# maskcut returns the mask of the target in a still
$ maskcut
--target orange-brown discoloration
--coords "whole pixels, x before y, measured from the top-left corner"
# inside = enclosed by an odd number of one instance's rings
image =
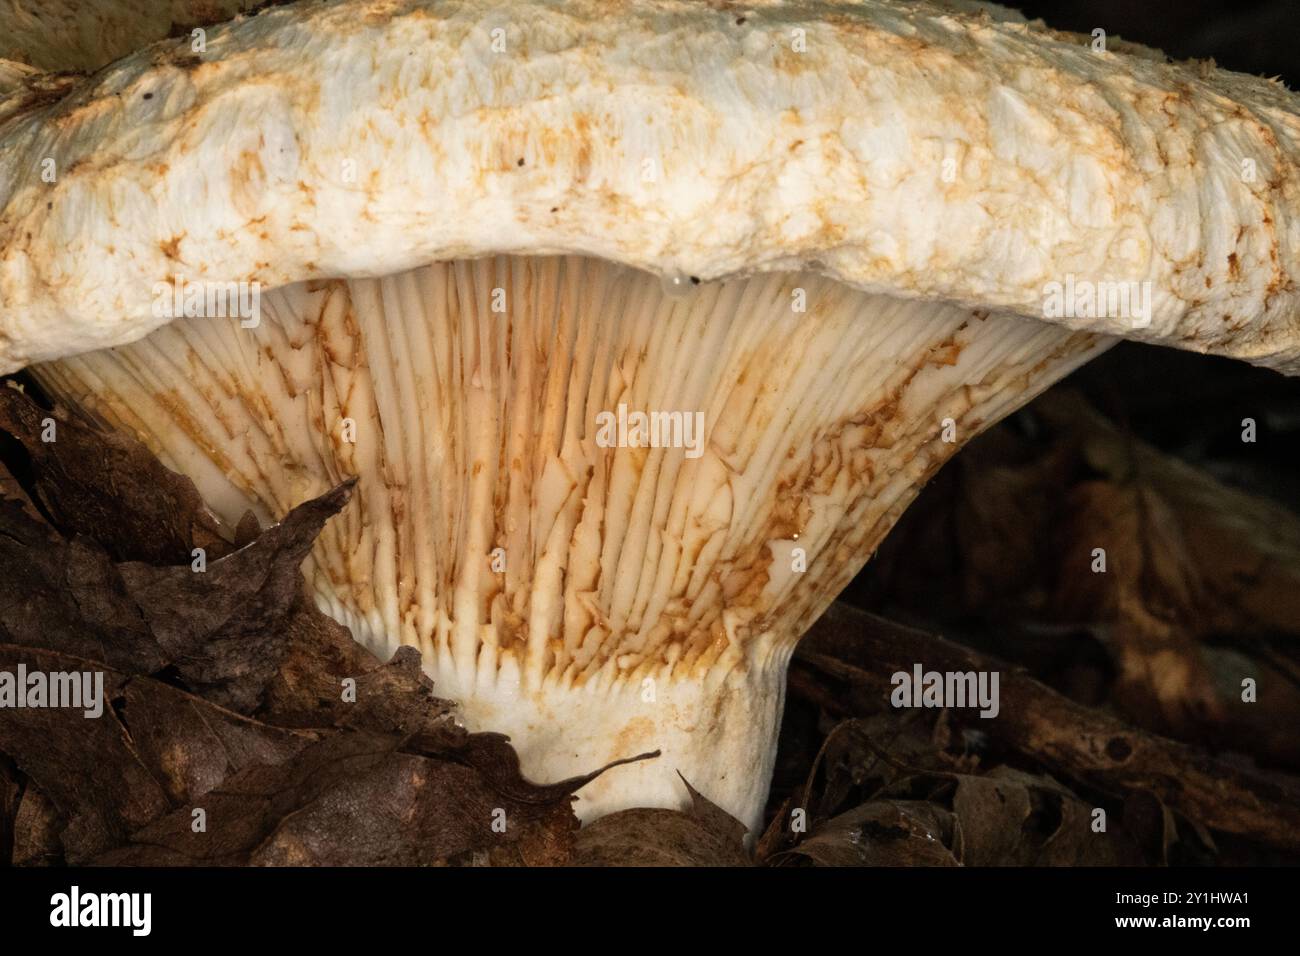
[[[186,235],[182,233],[165,242],[160,244],[160,249],[167,259],[178,262],[183,261],[180,252],[180,245]]]
[[[580,295],[560,294],[554,265],[483,276],[480,287],[506,286],[512,308],[504,315],[483,311],[478,294],[443,270],[455,293],[384,294],[381,301],[437,303],[438,317],[358,312],[358,302],[380,302],[370,285],[333,281],[307,285],[300,317],[278,302],[260,330],[234,339],[258,350],[215,380],[206,362],[192,363],[190,375],[202,406],[218,411],[206,425],[176,395],[159,398],[158,414],[180,425],[265,515],[275,515],[347,475],[363,476],[352,505],[316,546],[314,580],[359,613],[393,614],[392,628],[412,643],[447,639],[464,611],[450,597],[474,573],[474,635],[491,633],[492,647],[533,659],[581,685],[614,659],[626,681],[665,669],[682,676],[737,665],[737,654],[766,632],[794,640],[799,622],[826,604],[888,528],[908,492],[956,448],[936,439],[937,399],[967,439],[991,385],[938,393],[918,404],[932,375],[960,369],[973,337],[1007,333],[999,321],[953,310],[917,329],[917,351],[863,373],[861,362],[884,361],[866,344],[880,329],[851,293],[810,276],[753,280],[771,287],[746,301],[768,304],[757,312],[691,312],[721,293],[709,287],[661,311],[623,305],[623,273],[566,271]],[[698,462],[671,450],[598,446],[592,414],[622,402],[705,408],[707,444]],[[777,543],[795,541],[807,550],[807,573],[791,576]],[[483,559],[496,546],[507,554],[506,573],[483,573]],[[807,314],[792,313],[789,293],[798,286],[809,290]],[[642,277],[633,283],[638,296],[662,297],[658,282]],[[185,323],[175,324],[170,354],[185,354]],[[552,601],[558,615],[537,623],[537,601]],[[246,430],[227,409],[233,399],[254,424]],[[343,439],[342,420],[356,422],[355,442]],[[704,390],[691,400],[680,390],[692,381]]]

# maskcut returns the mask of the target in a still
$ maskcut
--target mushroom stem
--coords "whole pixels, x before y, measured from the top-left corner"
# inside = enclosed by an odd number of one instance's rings
[[[789,661],[797,635],[772,632],[752,636],[746,647],[727,649],[717,658],[690,669],[663,664],[640,668],[630,677],[613,661],[577,683],[570,674],[548,673],[537,686],[528,686],[512,668],[483,668],[465,685],[452,662],[425,661],[440,695],[459,701],[461,718],[472,728],[507,734],[519,750],[525,771],[535,779],[551,781],[577,776],[617,759],[657,751],[660,757],[626,765],[607,772],[581,789],[576,811],[585,820],[633,807],[680,807],[687,803],[681,778],[706,790],[711,800],[729,810],[757,836],[774,765]],[[322,608],[361,635],[368,635],[367,626],[340,603],[325,601]]]
[[[221,516],[233,524],[248,507],[266,521],[351,474],[360,478],[354,502],[321,536],[306,569],[318,602],[381,656],[403,643],[417,646],[441,694],[460,700],[470,727],[509,732],[531,777],[553,780],[649,749],[663,757],[609,772],[580,793],[579,813],[587,818],[633,805],[678,805],[686,794],[675,772],[754,829],[760,822],[780,717],[785,668],[795,642],[867,559],[918,489],[961,444],[1110,343],[1105,339],[1022,318],[991,316],[944,304],[871,295],[809,273],[772,273],[701,284],[682,295],[648,273],[590,258],[500,257],[444,263],[381,278],[305,283],[266,294],[256,326],[218,318],[181,319],[128,346],[66,358],[36,370],[51,391],[149,443],[170,466],[190,475]]]

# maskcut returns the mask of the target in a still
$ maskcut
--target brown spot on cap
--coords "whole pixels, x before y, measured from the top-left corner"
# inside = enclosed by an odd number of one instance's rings
[[[179,249],[181,241],[185,238],[185,234],[183,233],[177,236],[173,236],[171,239],[159,243],[159,247],[163,254],[170,260],[177,261],[181,261]]]

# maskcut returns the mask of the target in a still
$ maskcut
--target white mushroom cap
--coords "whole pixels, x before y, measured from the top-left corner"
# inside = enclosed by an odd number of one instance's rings
[[[1295,97],[1274,81],[1089,49],[1082,38],[1027,25],[951,15],[934,6],[874,2],[753,4],[742,12],[697,3],[647,2],[618,7],[588,3],[453,4],[340,2],[282,7],[208,31],[206,53],[192,54],[189,36],[156,44],[5,119],[0,170],[0,369],[134,340],[161,323],[151,312],[153,285],[176,274],[279,285],[320,277],[391,274],[433,261],[492,253],[580,252],[655,272],[704,278],[805,266],[865,290],[1042,317],[1044,284],[1073,276],[1153,283],[1153,314],[1146,330],[1119,319],[1078,319],[1072,327],[1236,356],[1286,370],[1300,363],[1300,118]],[[42,182],[43,159],[55,161],[58,182]],[[943,176],[945,158],[956,162],[952,183]]]
[[[881,2],[725,6],[657,0],[634,4],[339,2],[281,7],[207,31],[205,52],[192,53],[189,37],[158,43],[82,79],[0,67],[0,253],[0,370],[62,358],[37,372],[59,394],[149,441],[233,519],[250,506],[267,518],[350,473],[362,476],[357,501],[318,545],[308,572],[321,602],[375,648],[415,643],[444,692],[463,698],[468,721],[512,732],[533,775],[554,776],[659,745],[665,758],[609,774],[583,793],[589,812],[681,799],[674,770],[752,825],[762,810],[787,659],[795,639],[867,558],[919,486],[962,442],[1110,343],[1095,332],[1235,356],[1292,373],[1300,369],[1300,100],[1277,83],[1128,52],[1093,52],[1082,38],[999,16]],[[708,437],[697,458],[680,449],[604,448],[596,417],[619,407],[702,412]],[[158,315],[158,286],[184,281],[261,284],[261,325]],[[1129,283],[1151,308],[1054,311],[1052,289]],[[656,276],[702,286],[685,297],[666,294]]]

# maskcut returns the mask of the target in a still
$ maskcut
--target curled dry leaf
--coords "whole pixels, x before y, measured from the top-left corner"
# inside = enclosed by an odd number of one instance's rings
[[[985,776],[959,775],[951,803],[962,832],[962,864],[976,866],[1119,865],[1142,863],[1139,851],[1117,822],[1110,822],[1103,833],[1092,829],[1094,807],[1046,775],[1034,775],[1006,767],[996,767]]]
[[[132,561],[118,566],[124,583],[154,636],[187,684],[217,702],[244,713],[256,708],[285,655],[289,634],[283,626],[302,590],[301,565],[325,522],[347,503],[353,482],[347,482],[318,498],[295,507],[282,522],[266,530],[251,543],[208,564],[202,573],[196,573],[190,564],[163,568]]]
[[[954,827],[954,815],[926,801],[875,800],[832,818],[794,848],[775,857],[773,862],[778,865],[810,864],[820,866],[955,866],[959,863],[953,849],[954,841],[960,840],[960,830]]]

